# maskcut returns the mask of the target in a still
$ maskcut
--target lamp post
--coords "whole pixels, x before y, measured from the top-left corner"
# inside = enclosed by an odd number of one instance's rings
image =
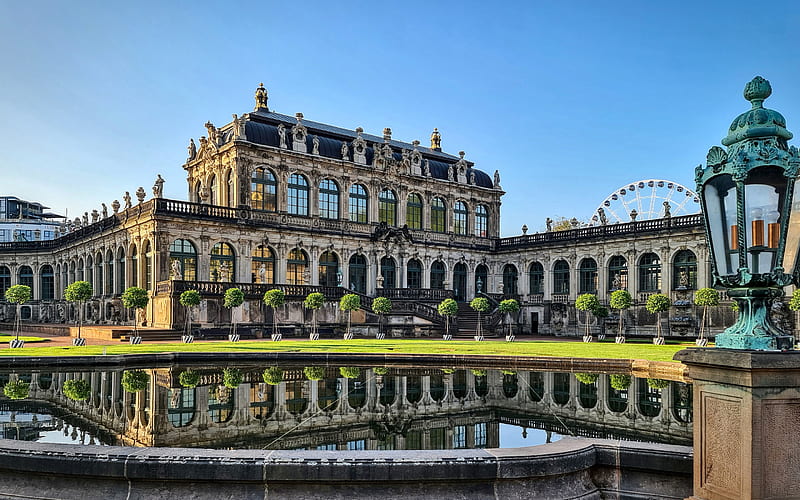
[[[744,96],[753,106],[735,119],[722,143],[728,150],[714,145],[708,152],[706,166],[697,166],[695,178],[703,209],[706,237],[710,248],[715,284],[728,289],[728,295],[739,304],[739,317],[735,324],[716,337],[716,347],[758,350],[784,350],[793,348],[794,338],[781,330],[770,321],[769,310],[773,301],[783,296],[783,287],[798,283],[798,251],[800,247],[800,196],[795,187],[800,161],[797,148],[786,143],[792,137],[781,114],[763,107],[763,102],[772,92],[769,81],[757,76],[745,86]]]

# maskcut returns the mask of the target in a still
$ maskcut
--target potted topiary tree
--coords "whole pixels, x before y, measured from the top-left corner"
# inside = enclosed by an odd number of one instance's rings
[[[81,336],[81,331],[84,313],[84,303],[91,298],[93,293],[92,285],[86,281],[76,281],[67,286],[64,292],[64,297],[67,301],[77,303],[78,311],[78,327],[77,338],[73,339],[73,346],[85,346],[85,340]]]
[[[141,392],[146,389],[150,380],[148,373],[142,370],[125,370],[122,375],[121,382],[122,387],[126,392],[133,393]]]
[[[507,326],[506,342],[512,342],[516,339],[511,330],[512,327],[511,322],[511,314],[519,311],[520,307],[518,301],[514,299],[506,299],[501,301],[498,307],[500,312],[504,313],[504,322]]]
[[[265,369],[262,375],[262,379],[266,384],[271,385],[279,385],[283,380],[283,370],[276,366]]]
[[[242,305],[244,301],[244,295],[240,288],[233,287],[226,289],[223,301],[223,306],[231,310],[231,330],[229,334],[229,342],[239,342],[240,336],[237,332],[237,326],[234,309]]]
[[[69,399],[75,401],[84,401],[90,398],[91,392],[90,384],[86,380],[80,379],[71,379],[65,381],[62,386],[62,393]]]
[[[592,312],[592,313],[598,320],[600,327],[598,335],[598,341],[601,341],[605,339],[605,318],[609,317],[609,312],[608,308],[602,305],[598,305]]]
[[[121,299],[124,307],[134,309],[134,323],[133,334],[130,339],[130,344],[141,344],[142,339],[138,331],[138,326],[139,310],[145,308],[149,302],[149,298],[146,290],[138,287],[129,287],[122,294]]]
[[[351,317],[352,311],[360,309],[361,305],[360,298],[357,294],[346,294],[340,299],[339,306],[340,310],[347,311],[348,315],[347,328],[344,338],[346,340],[353,340],[353,335],[351,331]]]
[[[285,304],[285,295],[283,291],[279,289],[272,289],[264,293],[263,301],[267,307],[273,308],[273,332],[271,337],[273,341],[280,341],[282,336],[278,331],[277,309]]]
[[[470,307],[478,313],[478,320],[476,330],[476,334],[474,338],[477,341],[483,341],[484,339],[482,329],[482,325],[481,314],[489,310],[490,305],[488,299],[482,297],[478,297],[473,299],[470,303]]]
[[[653,345],[664,345],[665,341],[662,332],[661,317],[661,313],[668,311],[671,305],[671,301],[667,295],[658,293],[650,295],[646,303],[646,308],[650,313],[654,313],[657,315],[656,330],[657,334],[653,341]]]
[[[200,375],[195,370],[188,369],[180,373],[179,378],[179,382],[181,386],[188,388],[195,388],[199,384],[200,380]]]
[[[3,392],[5,396],[12,400],[18,400],[27,398],[29,395],[30,384],[19,379],[17,375],[12,375],[8,383],[3,388]]]
[[[788,304],[789,309],[795,313],[795,325],[800,324],[797,320],[797,311],[800,311],[800,288],[795,289]],[[732,306],[737,305],[735,301],[732,304]],[[733,310],[738,311],[738,307]]]
[[[625,343],[625,338],[623,326],[623,311],[629,308],[632,304],[632,298],[630,294],[627,290],[615,290],[611,295],[609,304],[612,309],[617,309],[619,316],[619,324],[617,336],[615,342],[619,344]]]
[[[223,371],[223,385],[230,389],[234,389],[238,388],[243,381],[244,377],[240,369],[236,368],[224,368]]]
[[[706,287],[700,289],[695,292],[694,301],[695,305],[703,307],[703,313],[700,328],[699,336],[696,341],[696,345],[702,347],[707,346],[708,342],[707,336],[710,328],[710,318],[708,314],[708,308],[711,306],[717,306],[719,303],[719,293],[715,289]]]
[[[355,379],[359,377],[361,373],[361,369],[358,367],[340,367],[339,370],[342,377],[350,379]]]
[[[186,318],[184,332],[182,339],[182,343],[192,343],[194,338],[192,332],[191,326],[192,320],[192,309],[201,303],[201,295],[195,290],[185,290],[180,296],[179,300],[180,304],[184,306],[186,311]]]
[[[630,375],[624,374],[613,374],[609,376],[609,381],[612,388],[618,391],[626,391],[631,384],[632,379]]]
[[[321,366],[308,366],[303,369],[305,377],[309,380],[316,380],[316,381],[324,379],[325,373],[325,368]]]
[[[583,338],[583,342],[592,342],[592,336],[590,332],[590,322],[589,318],[590,313],[596,311],[600,304],[596,296],[590,293],[585,293],[577,297],[575,303],[575,309],[585,312],[585,334]]]
[[[15,332],[15,339],[10,342],[10,348],[20,348],[24,347],[24,340],[20,340],[19,337],[21,326],[21,305],[31,299],[31,287],[24,285],[13,285],[6,290],[5,297],[7,301],[16,305],[15,320],[14,328]]]
[[[312,323],[311,332],[309,338],[311,340],[319,340],[319,336],[317,324],[317,311],[323,306],[325,298],[323,294],[318,292],[313,292],[308,294],[304,301],[304,307],[312,311]]]
[[[453,298],[446,298],[438,306],[438,313],[445,317],[445,334],[443,337],[444,340],[452,340],[452,336],[450,332],[450,326],[452,317],[456,316],[458,312],[458,304]]]
[[[383,319],[384,315],[390,313],[392,309],[392,305],[391,300],[385,297],[377,297],[373,299],[372,308],[373,312],[379,315],[379,331],[377,335],[376,334],[376,339],[381,340],[385,338],[385,334],[383,331]]]

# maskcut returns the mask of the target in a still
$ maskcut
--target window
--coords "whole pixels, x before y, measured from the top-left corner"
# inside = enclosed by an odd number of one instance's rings
[[[356,254],[351,257],[349,263],[349,285],[352,290],[362,293],[366,293],[366,267],[367,269],[366,258],[362,255]]]
[[[639,264],[639,291],[648,292],[656,292],[661,290],[661,266],[659,257],[653,253],[646,253],[641,258]]]
[[[30,287],[33,291],[34,281],[33,272],[30,266],[22,266],[19,270],[19,284],[24,285]]]
[[[105,266],[105,283],[103,293],[109,295],[114,294],[114,255],[112,250],[108,250],[106,253]]]
[[[627,289],[628,285],[628,271],[626,259],[621,256],[614,256],[609,262],[609,290]]]
[[[49,265],[45,265],[40,270],[40,276],[41,300],[53,300],[55,296],[55,284],[53,268]]]
[[[276,189],[277,185],[275,177],[271,171],[263,168],[256,168],[251,177],[251,209],[273,212],[277,210],[277,202]]]
[[[119,294],[123,292],[126,288],[125,283],[125,252],[123,248],[120,248],[117,253],[117,271],[116,288],[115,293]]]
[[[145,260],[145,288],[148,290],[152,290],[153,276],[153,265],[154,255],[152,251],[151,243],[148,241],[145,246],[144,256]],[[101,277],[97,278],[102,281]]]
[[[466,426],[462,425],[456,425],[453,429],[453,437],[452,448],[455,449],[466,448]]]
[[[7,289],[11,287],[11,276],[10,269],[5,266],[0,266],[0,300],[5,300],[5,293]]]
[[[350,188],[349,195],[349,219],[353,222],[368,223],[368,195],[365,187],[359,184],[355,184]]]
[[[212,249],[209,267],[210,273],[210,281],[217,282],[235,282],[235,256],[232,246],[226,243],[217,243]]]
[[[444,289],[445,274],[445,267],[443,262],[439,261],[434,261],[431,266],[430,277],[430,289]]]
[[[287,284],[294,285],[302,285],[306,284],[305,274],[308,264],[308,259],[306,255],[302,250],[295,248],[289,253],[287,261]]]
[[[397,205],[396,196],[392,190],[388,189],[385,189],[380,192],[378,200],[379,202],[379,221],[391,226],[397,226]]]
[[[466,301],[467,279],[467,269],[466,265],[462,263],[458,263],[454,268],[453,279],[453,287],[455,299],[459,301]]]
[[[274,283],[274,256],[270,248],[260,245],[253,250],[251,257],[251,283],[269,284]]]
[[[474,448],[485,448],[487,445],[487,424],[484,422],[480,423],[476,423],[474,429]]]
[[[569,294],[569,287],[570,273],[569,264],[564,260],[559,260],[555,263],[553,273],[554,279],[553,288],[553,294]]]
[[[467,206],[462,202],[460,201],[455,203],[454,210],[454,227],[453,229],[456,234],[465,235],[467,234]]]
[[[287,210],[289,214],[307,216],[308,214],[308,205],[309,187],[305,177],[299,174],[292,174],[289,178],[287,196],[288,205]]]
[[[517,293],[518,272],[515,266],[511,264],[506,264],[503,269],[503,295],[516,295]]]
[[[6,242],[10,241],[9,235],[9,231],[4,229],[0,229],[0,242]],[[2,214],[0,214],[0,218],[2,218]]]
[[[325,179],[320,183],[319,192],[319,211],[320,217],[328,219],[339,219],[339,189],[336,183],[329,179]]]
[[[596,260],[590,258],[586,258],[581,261],[579,268],[579,293],[584,293],[597,294],[597,281],[598,277]]]
[[[475,286],[476,296],[480,292],[486,292],[488,288],[488,268],[482,264],[477,266],[475,272]]]
[[[138,286],[138,255],[137,248],[134,244],[132,247],[130,256],[131,260],[131,280],[130,286]],[[78,280],[82,280],[82,261],[79,261],[78,266]]]
[[[694,253],[690,250],[681,250],[675,255],[673,263],[673,289],[677,289],[682,286],[689,289],[697,289],[697,259]]]
[[[422,288],[422,278],[421,273],[422,267],[420,261],[416,259],[412,259],[408,261],[407,268],[407,284],[408,288],[416,288],[414,289]]]
[[[390,257],[383,257],[380,263],[381,271],[381,275],[383,278],[383,288],[396,288],[396,265],[394,259]]]
[[[104,276],[103,259],[102,254],[97,253],[95,260],[95,278],[96,278],[94,290],[95,290],[95,295],[103,295],[104,291]]]
[[[219,195],[218,180],[215,175],[211,177],[209,184],[210,204],[213,205],[217,205],[219,202]]]
[[[406,218],[406,223],[410,229],[422,229],[422,202],[421,198],[418,194],[412,193],[408,195],[407,201]]]
[[[530,294],[544,294],[544,270],[542,264],[534,261],[529,267],[529,284]]]
[[[444,202],[441,198],[437,197],[433,199],[431,207],[431,230],[435,232],[445,232],[446,230],[445,218],[446,214],[446,210]]]
[[[187,281],[197,281],[197,253],[193,244],[189,240],[179,239],[172,242],[169,249],[170,253],[169,255],[172,274],[176,279],[181,279]],[[132,265],[132,275],[136,277],[135,246],[132,255],[133,260]]]
[[[337,257],[333,252],[327,251],[319,257],[318,272],[318,282],[320,286],[336,287],[338,285],[337,274],[339,266]]]
[[[483,205],[478,205],[476,209],[475,216],[475,235],[481,237],[488,237],[488,209]]]
[[[183,427],[189,424],[193,420],[195,413],[195,388],[181,388],[170,389],[170,395],[167,412],[168,419],[173,427]]]

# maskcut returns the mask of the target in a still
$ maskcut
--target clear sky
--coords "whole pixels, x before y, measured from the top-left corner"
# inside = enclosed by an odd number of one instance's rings
[[[545,217],[588,217],[609,192],[629,182],[649,178],[671,179],[693,188],[693,169],[725,134],[733,118],[750,107],[742,97],[743,85],[757,74],[770,80],[775,94],[765,104],[785,114],[789,129],[800,134],[800,8],[796,2],[636,1],[415,2],[219,1],[211,2],[7,1],[0,2],[0,193],[41,202],[73,217],[144,186],[150,196],[155,174],[163,174],[167,198],[187,199],[184,163],[189,138],[204,135],[207,119],[219,125],[253,108],[253,90],[262,80],[270,91],[270,108],[289,115],[302,111],[307,119],[377,134],[389,126],[395,139],[427,143],[431,130],[438,126],[446,152],[466,151],[467,158],[489,174],[499,168],[503,187],[502,235],[519,234],[522,224],[542,231]]]

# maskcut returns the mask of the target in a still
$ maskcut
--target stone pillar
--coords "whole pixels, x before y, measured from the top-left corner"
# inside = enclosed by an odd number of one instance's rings
[[[794,497],[800,488],[800,445],[794,437],[800,414],[800,352],[750,351],[690,348],[676,353],[675,358],[689,367],[689,376],[693,381],[694,433],[694,495],[691,499],[706,500],[742,498],[757,499]]]

